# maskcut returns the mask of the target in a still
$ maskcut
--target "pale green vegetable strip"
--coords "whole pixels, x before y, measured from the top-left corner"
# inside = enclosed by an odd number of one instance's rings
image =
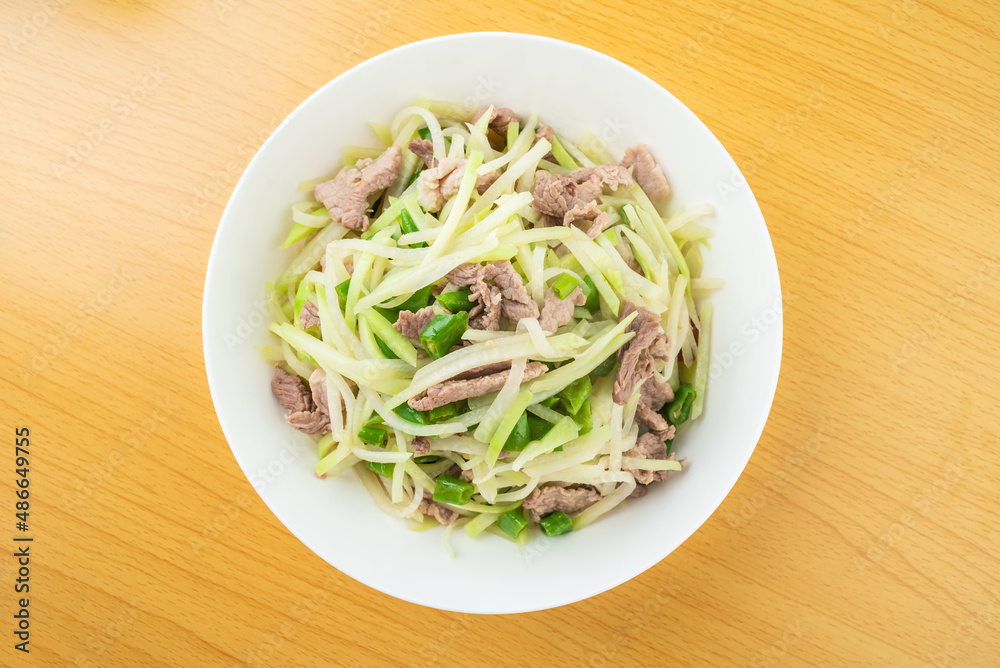
[[[520,130],[517,139],[505,153],[499,157],[489,162],[485,163],[477,170],[477,174],[482,175],[497,170],[512,161],[525,154],[530,148],[535,136],[534,132],[534,128],[537,123],[537,117],[533,115],[528,120],[524,129]]]
[[[588,374],[609,356],[617,350],[635,335],[631,332],[625,333],[625,329],[635,318],[637,313],[633,312],[603,335],[586,350],[571,362],[544,374],[532,382],[529,389],[534,395],[537,401],[543,400],[569,384],[573,381]]]
[[[352,451],[360,460],[384,463],[397,463],[404,462],[411,457],[412,453],[406,452],[390,451],[379,449],[371,449],[355,446]]]
[[[530,244],[543,242],[553,240],[563,240],[572,236],[572,229],[565,227],[548,227],[544,228],[536,228],[528,230],[518,231],[502,238],[503,243],[522,248]]]
[[[700,416],[703,411],[710,367],[711,332],[713,316],[713,308],[711,303],[705,301],[700,308],[701,327],[699,330],[693,388],[696,394],[691,408],[690,419],[695,419]]]
[[[677,266],[681,274],[689,277],[689,269],[679,248],[671,233],[667,231],[658,212],[641,188],[636,184],[629,191],[636,199],[641,210],[640,215],[644,212],[650,219],[649,225],[656,230]]]
[[[403,122],[408,115],[412,115],[418,117],[424,121],[430,133],[434,151],[433,155],[435,159],[439,160],[446,157],[444,139],[439,121],[433,113],[421,106],[411,106],[400,111],[394,120],[391,128],[394,132],[407,126]],[[408,144],[413,133],[411,130],[410,134],[397,136],[396,143],[402,147]]]
[[[390,205],[372,222],[365,234],[365,239],[371,239],[376,234],[397,220],[406,203],[405,202],[405,197],[390,201]]]
[[[357,310],[363,311],[388,300],[406,294],[411,294],[420,288],[440,280],[450,271],[459,265],[473,260],[497,248],[497,240],[495,235],[490,235],[479,245],[468,248],[460,249],[433,262],[427,262],[418,266],[395,269],[389,272],[377,288],[368,295],[358,301]],[[517,251],[511,248],[511,254]]]
[[[598,292],[614,315],[618,315],[620,308],[620,301],[613,289],[597,265],[590,257],[581,243],[574,239],[566,239],[563,243],[583,267],[584,271],[589,275]]]
[[[564,450],[560,452],[554,452],[540,456],[524,467],[523,472],[533,478],[554,473],[574,465],[592,460],[609,440],[611,436],[610,426],[604,425],[564,445]]]
[[[352,454],[352,443],[346,440],[341,442],[338,446],[316,464],[314,468],[317,475],[325,475],[330,473],[331,469],[349,459],[355,464],[359,460]]]
[[[513,470],[518,471],[535,458],[539,456],[550,452],[556,448],[567,443],[577,437],[580,429],[571,417],[564,417],[545,434],[541,439],[531,442],[515,459],[512,463]]]
[[[565,416],[558,412],[539,403],[535,403],[527,407],[527,410],[538,417],[552,424],[556,424]]]
[[[486,415],[480,423],[474,434],[476,439],[485,443],[490,443],[495,431],[518,397],[519,388],[521,384],[527,361],[523,356],[513,361],[504,384]],[[495,455],[492,462],[495,463]]]
[[[347,356],[290,324],[272,325],[270,329],[295,348],[309,354],[322,366],[333,369],[355,382],[359,386],[372,388],[383,392],[392,387],[406,388],[407,382],[407,369],[413,369],[401,360],[372,360],[358,361]]]
[[[389,399],[386,403],[388,407],[392,408],[423,392],[430,386],[441,382],[481,365],[510,360],[520,356],[536,359],[547,359],[534,348],[530,335],[522,334],[484,341],[465,347],[452,353],[421,368],[414,374],[412,383],[401,393]],[[561,351],[559,359],[573,356],[578,349],[564,347],[566,342],[576,339],[570,335],[549,336],[548,343],[554,348]]]
[[[467,209],[471,196],[476,184],[476,169],[482,164],[483,156],[482,152],[473,152],[466,164],[466,171],[457,194],[454,196],[452,208],[437,238],[428,251],[426,262],[431,262],[441,257],[456,231]]]
[[[376,336],[402,360],[415,367],[417,363],[417,351],[411,342],[398,331],[393,326],[385,317],[372,308],[362,314]]]
[[[510,510],[517,508],[521,506],[519,502],[506,505],[485,505],[471,500],[469,503],[459,506],[448,504],[442,504],[452,509],[465,513],[482,513],[501,514]]]
[[[691,222],[710,215],[714,214],[714,206],[707,203],[688,209],[683,209],[665,222],[664,226],[667,231],[674,233],[680,228]]]
[[[626,499],[634,490],[636,486],[635,478],[627,472],[620,472],[618,479],[622,483],[610,494],[604,497],[596,503],[583,511],[573,518],[573,527],[574,531],[580,530],[593,522],[600,516],[606,513]]]
[[[382,153],[384,149],[348,145],[343,148],[343,164],[346,166],[353,166],[361,159],[373,159],[378,157]]]
[[[449,101],[434,100],[427,98],[420,98],[416,101],[416,105],[427,109],[436,115],[454,119],[464,122],[471,122],[477,108]]]
[[[484,460],[473,466],[474,481],[477,487],[479,493],[486,502],[494,505],[497,494],[497,485],[496,478],[491,476],[485,479],[482,477],[490,470],[490,466]]]
[[[577,169],[580,165],[571,157],[557,137],[553,137],[551,144],[551,151],[558,164],[569,170]]]
[[[660,279],[660,267],[651,248],[641,236],[626,226],[620,228],[632,246],[633,252],[641,266],[647,271],[647,278],[651,281],[658,284]]]
[[[665,323],[663,323],[664,332],[670,341],[670,363],[673,362],[682,342],[678,340],[677,331],[680,325],[681,309],[688,280],[686,276],[680,275],[676,280],[667,313],[667,318]]]
[[[388,127],[383,124],[372,121],[367,124],[385,148],[392,145],[392,137]]]
[[[530,403],[533,395],[525,389],[519,393],[497,427],[489,444],[486,461],[489,466],[494,466],[498,456],[520,417]]]
[[[483,210],[487,210],[500,195],[513,187],[515,181],[531,167],[537,165],[538,160],[550,150],[550,143],[544,139],[540,139],[528,152],[514,163],[484,192],[473,206],[469,208],[465,215],[471,219]]]
[[[308,227],[317,228],[325,227],[331,220],[329,215],[325,207],[318,207],[316,202],[307,201],[296,203],[292,205],[292,218],[294,222]]]
[[[588,130],[581,133],[578,140],[578,145],[581,151],[591,160],[596,164],[613,164],[618,163],[608,151],[601,140],[592,132]]]
[[[290,284],[297,283],[301,276],[318,264],[329,242],[344,237],[349,230],[338,224],[336,225],[329,225],[314,235],[302,249],[299,254],[291,263],[275,284],[276,290],[281,293],[286,292]]]
[[[680,462],[675,460],[665,460],[647,459],[631,457],[622,457],[622,467],[627,470],[630,469],[635,469],[659,471],[678,471],[682,470],[682,466]]]
[[[471,520],[465,526],[465,532],[471,537],[475,537],[490,526],[496,523],[499,515],[494,513],[481,513]]]
[[[334,248],[367,253],[376,256],[399,261],[403,261],[407,264],[419,264],[424,261],[426,254],[426,249],[417,249],[399,248],[389,243],[393,243],[390,237],[383,237],[379,236],[383,240],[342,239],[330,243]]]
[[[370,326],[367,320],[362,317],[357,320],[358,337],[365,352],[365,358],[378,359],[385,358],[377,344]]]
[[[374,256],[370,253],[362,253],[356,261],[350,283],[344,310],[345,320],[349,329],[354,330],[356,326],[356,308],[368,273],[371,269],[374,261]]]
[[[426,491],[433,492],[435,485],[434,480],[425,474],[412,458],[405,461],[405,472],[410,475],[416,485]]]
[[[588,158],[578,147],[578,146],[564,137],[561,141],[564,150],[572,157],[574,161],[582,167],[594,167],[595,163]]]

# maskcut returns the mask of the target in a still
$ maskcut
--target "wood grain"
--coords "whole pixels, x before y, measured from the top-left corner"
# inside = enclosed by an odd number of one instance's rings
[[[437,3],[388,1],[323,3],[242,1],[0,1],[0,129],[6,145],[0,160],[0,274],[5,288],[0,351],[3,430],[26,424],[33,433],[33,637],[29,657],[16,652],[4,622],[4,665],[147,666],[172,665],[510,665],[993,666],[1000,649],[1000,534],[998,520],[1000,361],[996,349],[1000,318],[997,157],[1000,152],[1000,23],[990,2],[898,0],[639,3],[621,9],[594,2]],[[199,316],[205,264],[224,202],[255,149],[293,106],[341,71],[388,48],[437,34],[486,29],[532,32],[589,45],[636,67],[670,89],[712,129],[741,166],[763,209],[776,248],[785,296],[785,361],[770,421],[744,476],[706,526],[655,568],[610,592],[567,608],[485,619],[428,610],[371,591],[328,566],[287,533],[254,493],[229,452],[214,415],[203,368]],[[0,556],[5,611],[13,611],[14,561]],[[6,504],[12,502],[11,473],[2,475]]]

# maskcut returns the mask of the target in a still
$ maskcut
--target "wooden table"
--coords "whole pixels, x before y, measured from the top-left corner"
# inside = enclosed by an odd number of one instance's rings
[[[14,651],[17,564],[6,547],[2,557],[4,665],[130,666],[185,665],[619,665],[996,666],[1000,649],[998,362],[1000,247],[996,225],[1000,111],[1000,21],[989,2],[722,0],[667,8],[649,1],[624,10],[588,2],[431,4],[378,0],[333,5],[232,0],[158,2],[4,1],[0,13],[0,126],[3,136],[0,251],[4,297],[0,347],[3,428],[7,438],[3,534],[14,536],[14,429],[30,426],[30,583],[30,655]],[[503,617],[473,617],[424,609],[367,589],[325,564],[290,535],[257,497],[231,456],[213,412],[202,361],[200,310],[205,267],[217,222],[237,177],[270,131],[308,94],[345,69],[390,47],[439,34],[486,29],[541,33],[594,47],[643,71],[671,90],[713,130],[741,166],[763,209],[776,248],[785,296],[785,360],[771,418],[744,476],[706,525],[659,565],[611,592],[559,610]]]

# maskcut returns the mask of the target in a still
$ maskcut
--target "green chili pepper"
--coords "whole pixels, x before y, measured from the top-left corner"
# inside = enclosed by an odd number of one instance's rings
[[[684,423],[689,417],[692,405],[695,399],[696,393],[692,386],[688,384],[683,384],[678,389],[673,400],[668,406],[665,412],[665,417],[669,423],[676,426]]]
[[[497,526],[508,535],[512,538],[516,538],[523,529],[527,526],[528,522],[524,517],[520,509],[516,508],[499,515],[497,521]]]
[[[387,433],[384,428],[372,426],[364,426],[358,433],[358,437],[363,441],[375,445],[379,447],[383,447],[387,439]]]
[[[590,376],[607,376],[614,368],[617,361],[617,354],[612,354],[590,372]]]
[[[572,522],[564,511],[559,510],[541,519],[540,524],[547,536],[554,536],[566,533],[572,531],[573,527]]]
[[[553,292],[562,300],[566,299],[579,285],[579,279],[567,273],[562,273],[552,285]]]
[[[436,299],[439,303],[450,312],[455,313],[461,311],[470,311],[478,302],[470,300],[471,290],[460,290],[439,294]]]
[[[366,461],[365,464],[367,468],[376,473],[385,477],[390,478],[392,477],[394,470],[394,463],[389,463]]]
[[[560,392],[559,395],[568,414],[575,415],[590,396],[592,388],[589,376],[583,376],[574,381]]]
[[[446,474],[442,474],[437,477],[432,499],[437,502],[447,503],[455,505],[463,505],[469,502],[475,490],[475,486],[470,483]]]
[[[459,340],[468,327],[468,313],[463,311],[456,314],[444,315],[436,315],[421,332],[419,338],[424,347],[434,360],[444,356]]]

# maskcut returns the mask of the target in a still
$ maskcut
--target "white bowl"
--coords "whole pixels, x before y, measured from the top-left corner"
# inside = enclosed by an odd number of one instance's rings
[[[595,595],[638,575],[664,558],[698,528],[720,504],[744,468],[762,432],[776,387],[781,354],[782,326],[779,277],[769,236],[757,203],[730,156],[698,118],[667,91],[638,71],[593,50],[552,39],[518,34],[478,33],[441,37],[403,46],[375,57],[338,76],[302,103],[260,148],[239,181],[223,215],[208,264],[203,309],[203,330],[207,375],[219,420],[236,459],[263,500],[286,527],[324,560],[356,580],[392,596],[431,607],[472,613],[509,613],[550,608]],[[366,122],[385,121],[420,96],[477,104],[493,102],[526,113],[532,111],[571,139],[587,128],[598,133],[617,157],[631,143],[646,142],[665,169],[674,189],[673,205],[715,204],[713,251],[706,254],[704,275],[723,277],[727,286],[714,297],[713,366],[704,416],[684,430],[677,451],[688,458],[689,468],[579,532],[532,542],[524,556],[510,543],[490,534],[472,541],[461,530],[452,535],[457,558],[450,560],[442,546],[442,530],[415,533],[377,508],[352,473],[324,481],[313,476],[316,454],[310,438],[290,430],[268,388],[273,369],[259,358],[251,346],[268,340],[262,285],[278,275],[295,252],[276,250],[287,232],[288,206],[301,197],[297,183],[335,170],[344,144],[376,144]]]

